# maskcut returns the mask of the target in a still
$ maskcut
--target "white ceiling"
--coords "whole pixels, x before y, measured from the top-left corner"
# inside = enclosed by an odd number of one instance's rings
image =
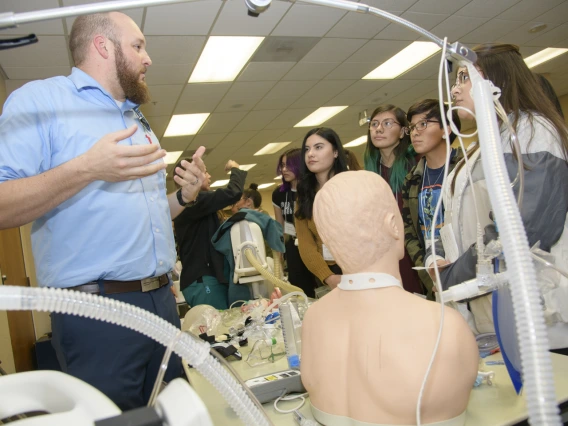
[[[307,129],[292,127],[320,106],[350,105],[345,110],[324,124],[337,130],[344,144],[366,133],[357,125],[358,113],[366,109],[370,112],[379,104],[389,102],[406,109],[414,102],[425,97],[437,97],[436,81],[439,59],[437,55],[394,80],[374,81],[360,80],[363,76],[413,41],[421,39],[417,34],[376,17],[322,7],[273,0],[269,9],[257,18],[249,17],[243,0],[214,1],[204,0],[199,2],[126,10],[147,36],[148,50],[154,62],[146,74],[153,101],[142,108],[164,148],[170,151],[191,151],[204,144],[211,151],[205,160],[214,180],[227,178],[222,168],[230,157],[241,164],[258,163],[249,173],[248,182],[265,183],[273,181],[278,154],[253,157],[254,152],[271,142],[293,141],[289,147],[300,146]],[[547,47],[568,47],[568,0],[362,0],[364,2],[403,17],[451,41],[459,40],[468,44],[496,41],[519,44],[525,57]],[[11,92],[31,80],[71,73],[71,63],[67,45],[69,31],[73,20],[68,18],[26,25],[1,32],[2,37],[35,33],[41,41],[32,46],[0,52],[0,65],[6,77],[7,93]],[[186,84],[207,38],[212,35],[267,36],[265,43],[233,83]],[[196,136],[168,138],[162,137],[172,114],[211,112],[211,116]],[[0,12],[23,12],[89,3],[95,0],[1,0]],[[559,96],[568,93],[568,53],[538,67],[535,71],[547,74]],[[529,28],[544,22],[548,28],[536,34],[528,33]],[[278,50],[268,47],[269,41],[283,48]],[[360,156],[363,150],[362,145],[353,150]]]

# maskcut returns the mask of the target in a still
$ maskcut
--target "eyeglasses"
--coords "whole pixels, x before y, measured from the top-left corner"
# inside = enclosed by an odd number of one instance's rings
[[[401,124],[392,119],[386,119],[381,122],[380,122],[376,120],[370,122],[370,127],[374,129],[376,129],[380,126],[382,126],[384,130],[385,129],[392,129],[395,124],[400,125],[402,125]]]
[[[456,81],[452,87],[452,90],[458,86],[462,87],[470,81],[469,76],[469,74],[465,71],[461,71],[457,74],[456,79]]]
[[[405,127],[405,133],[410,136],[412,132],[416,129],[417,132],[421,132],[427,128],[429,122],[430,123],[439,123],[439,121],[431,120],[423,120],[416,123],[417,124],[412,124],[407,127]]]

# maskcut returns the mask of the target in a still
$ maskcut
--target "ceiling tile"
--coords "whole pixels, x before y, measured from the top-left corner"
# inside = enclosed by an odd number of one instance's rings
[[[429,13],[448,14],[452,14],[460,9],[465,5],[471,1],[469,0],[420,0],[412,6],[409,10],[410,12]]]
[[[208,119],[199,132],[202,136],[204,134],[223,133],[230,132],[245,116],[248,112],[237,111],[239,112],[227,112],[225,113],[215,112],[210,115]]]
[[[172,113],[175,105],[182,91],[183,85],[161,85],[157,86],[149,86],[151,97],[150,103],[144,105],[140,108],[146,117],[167,115]]]
[[[189,146],[193,137],[194,136],[188,135],[190,136],[172,137],[163,137],[160,142],[162,148],[169,152],[176,151],[185,151]],[[183,154],[179,157],[183,159]]]
[[[230,99],[225,98],[219,103],[215,109],[215,112],[234,112],[239,111],[246,112],[251,111],[255,107],[259,100],[259,98],[255,98],[249,99],[246,98]]]
[[[552,9],[562,3],[564,0],[542,0],[538,1],[530,0],[523,0],[513,6],[496,17],[496,18],[514,21],[527,21],[535,18]]]
[[[238,132],[232,131],[225,137],[221,143],[223,149],[228,146],[235,146],[239,147],[242,146],[258,133],[258,131],[248,131]]]
[[[142,20],[144,8],[139,8],[135,9],[129,9],[121,10],[121,12],[127,15],[132,18],[139,28],[142,28]],[[104,2],[106,0],[62,0],[64,6],[73,6]],[[75,17],[71,17],[69,18],[65,18],[67,27],[68,33],[70,33],[73,24],[75,20]]]
[[[291,7],[291,3],[276,1],[272,2],[267,10],[263,12],[261,17],[257,18],[252,18],[248,15],[246,6],[240,1],[234,0],[230,0],[225,2],[222,10],[211,32],[211,35],[218,36],[265,36],[269,35],[285,13]]]
[[[511,21],[499,19],[492,19],[461,38],[459,42],[468,43],[478,43],[495,42],[501,37],[505,35],[524,23],[519,21]]]
[[[442,22],[449,17],[449,14],[418,13],[416,12],[404,12],[401,17],[427,30],[430,30],[434,27]],[[374,39],[393,40],[417,40],[421,35],[410,29],[395,23],[392,23],[376,35]]]
[[[389,23],[389,21],[385,19],[380,19],[373,15],[357,13],[358,12],[348,12],[325,36],[330,37],[359,38],[368,39],[373,38],[377,33],[386,27]]]
[[[209,150],[215,147],[226,137],[227,133],[222,133],[204,134],[198,133],[200,134],[195,135],[190,146],[191,148],[196,149],[200,146],[204,146],[208,150]]]
[[[447,37],[449,42],[460,41],[463,36],[471,32],[486,22],[486,19],[478,17],[471,17],[453,15],[432,29],[431,32],[441,38]],[[421,38],[421,40],[426,40],[425,38]]]
[[[374,92],[388,83],[388,80],[360,80],[355,83],[333,98],[328,101],[324,106],[345,105],[352,105]]]
[[[568,23],[565,23],[537,37],[526,43],[526,44],[531,46],[548,47],[568,47],[568,43],[561,44],[565,41],[568,41]]]
[[[298,96],[290,98],[283,98],[273,99],[263,98],[260,102],[255,105],[254,110],[263,110],[280,109],[284,109],[288,107],[297,100]]]
[[[212,112],[230,88],[231,83],[207,83],[187,84],[176,106],[175,112],[177,114]]]
[[[301,62],[340,62],[345,60],[349,57],[365,44],[365,40],[357,39],[327,38],[323,38],[317,43],[312,50],[305,55]]]
[[[344,11],[320,6],[304,5],[295,3],[288,11],[277,27],[273,30],[272,35],[281,36],[311,36],[322,37],[347,13]]]
[[[171,115],[161,116],[148,117],[147,119],[150,125],[152,130],[158,139],[161,140],[170,121]]]
[[[146,78],[147,85],[179,84],[185,84],[189,78],[190,72],[193,67],[193,64],[189,65],[158,65],[154,64],[147,69]]]
[[[308,62],[300,62],[287,73],[283,79],[284,80],[307,81],[320,80],[340,64],[338,61],[333,63],[329,62],[316,63]]]
[[[313,112],[314,112],[315,108],[304,108],[302,109],[287,109],[268,125],[265,129],[286,129],[292,127]],[[308,130],[306,128],[306,133]]]
[[[337,131],[338,126],[348,124],[357,124],[358,122],[359,113],[362,111],[360,107],[356,106],[352,106],[347,108],[335,116],[328,120],[325,124],[327,126],[332,127]]]
[[[538,22],[555,23],[561,24],[566,22],[566,19],[568,15],[568,1],[564,1],[564,2],[545,13],[541,15],[539,15],[536,19]]]
[[[241,73],[237,80],[238,81],[249,81],[253,82],[260,81],[276,81],[281,79],[296,63],[294,62],[250,62]]]
[[[336,68],[330,73],[326,75],[325,79],[339,80],[346,79],[360,79],[377,67],[377,63],[351,62],[344,62]]]
[[[265,99],[289,99],[293,97],[299,97],[306,92],[313,86],[313,82],[307,81],[280,81],[273,87],[271,91],[267,94]]]
[[[267,144],[273,142],[287,142],[291,140],[282,136],[285,131],[281,129],[273,129],[271,130],[262,130],[257,133],[254,137],[249,140],[248,144],[253,144],[259,147],[258,149],[262,148]],[[259,156],[256,158],[263,158],[263,156]],[[288,149],[288,146],[283,149],[285,150]]]
[[[207,39],[203,36],[146,36],[148,52],[154,64],[159,65],[167,65],[196,64]]]
[[[144,31],[145,35],[207,35],[216,16],[223,2],[205,1],[200,2],[192,2],[163,6],[148,7],[144,27]]]
[[[22,35],[36,34],[37,36],[48,35],[64,35],[64,31],[62,19],[43,21],[21,25],[13,29],[4,29],[0,31],[3,36]],[[40,10],[58,8],[59,5],[57,0],[2,0],[0,3],[0,14],[9,12],[20,13],[36,11]]]
[[[309,130],[308,128],[295,128],[291,127],[278,137],[279,141],[290,141],[294,142],[290,146],[290,148],[301,148],[301,143],[303,139]]]
[[[508,9],[520,1],[521,0],[501,0],[497,1],[493,0],[473,0],[455,13],[455,15],[467,17],[493,18],[502,12]]]
[[[344,90],[355,82],[355,80],[324,80],[319,82],[292,105],[291,108],[303,108],[312,107],[317,108],[336,95]]]
[[[375,62],[377,66],[391,57],[410,44],[408,41],[378,40],[370,40],[360,49],[347,60],[350,62]]]
[[[373,108],[380,104],[389,102],[389,99],[392,99],[399,94],[420,83],[423,80],[392,80],[376,91],[370,94],[358,102],[357,105],[374,105]]]
[[[238,131],[261,130],[280,114],[284,110],[267,110],[263,111],[252,111],[235,127],[234,131]]]
[[[424,61],[411,69],[402,75],[397,78],[400,80],[416,80],[423,79],[434,74],[437,76],[439,69],[441,57],[441,53],[437,53],[430,58]]]
[[[3,67],[6,74],[9,79],[23,79],[28,80],[45,79],[57,76],[66,76],[71,74],[71,67],[67,66],[56,66],[52,67]]]
[[[39,42],[31,45],[15,49],[3,50],[0,57],[0,66],[5,67],[35,67],[39,65],[43,67],[69,67],[70,65],[66,41],[64,36],[42,36]],[[7,38],[2,36],[1,38]]]
[[[251,82],[243,81],[234,82],[225,97],[225,100],[238,100],[242,98],[261,100],[260,99],[273,88],[276,83],[275,81],[259,81]]]
[[[505,43],[510,43],[518,45],[522,44],[526,44],[533,40],[537,38],[547,39],[546,34],[547,34],[559,26],[558,24],[546,24],[549,26],[539,33],[535,34],[530,33],[529,30],[536,24],[533,22],[528,22],[518,27],[511,32],[499,38],[499,41]],[[548,39],[554,39],[559,41],[566,37],[561,35],[563,31],[558,31],[556,37],[554,37],[554,33],[551,38],[549,35]],[[565,36],[568,37],[568,34]]]

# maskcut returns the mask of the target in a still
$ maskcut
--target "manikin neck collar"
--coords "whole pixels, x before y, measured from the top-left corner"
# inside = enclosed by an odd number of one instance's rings
[[[358,273],[356,274],[346,274],[341,276],[341,280],[338,286],[340,289],[349,291],[352,290],[362,290],[378,288],[395,287],[403,287],[398,279],[391,275],[383,273]]]

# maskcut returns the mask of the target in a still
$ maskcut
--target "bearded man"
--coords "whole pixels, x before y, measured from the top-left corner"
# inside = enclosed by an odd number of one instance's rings
[[[132,19],[121,13],[104,13],[77,17],[72,28],[69,47],[75,65],[70,76],[30,82],[10,95],[0,119],[0,229],[19,226],[32,222],[32,245],[39,286],[56,287],[97,294],[143,308],[180,327],[174,297],[170,291],[172,271],[176,257],[171,221],[197,196],[204,178],[203,148],[199,149],[191,164],[184,162],[175,179],[182,189],[166,196],[164,152],[138,106],[150,100],[144,74],[152,62],[147,52],[144,36]],[[53,336],[52,343],[63,371],[82,379],[105,393],[124,411],[147,404],[165,348],[148,338],[128,329],[85,318],[53,313],[51,317]],[[170,362],[165,380],[181,375],[181,362],[176,356]]]

